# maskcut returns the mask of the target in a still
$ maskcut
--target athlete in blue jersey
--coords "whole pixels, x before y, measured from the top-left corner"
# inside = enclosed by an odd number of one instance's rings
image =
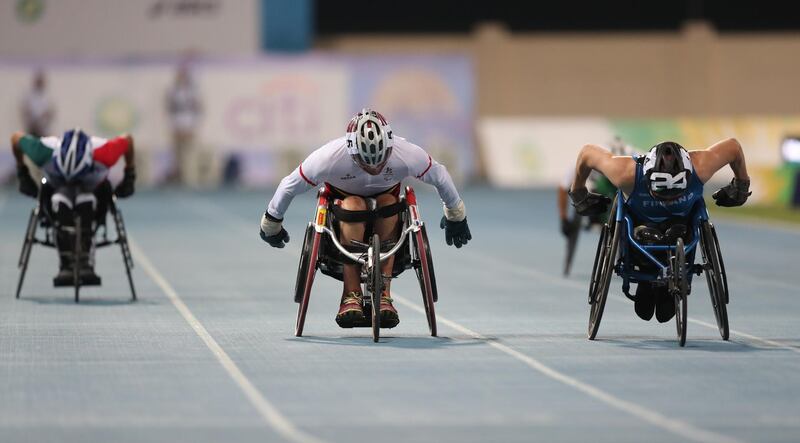
[[[698,200],[703,198],[703,185],[718,171],[728,164],[735,175],[730,183],[715,192],[712,196],[718,206],[732,207],[744,204],[750,194],[750,182],[742,149],[738,141],[732,138],[719,142],[703,150],[688,151],[677,143],[669,141],[657,144],[644,156],[615,156],[609,151],[597,145],[587,145],[582,148],[577,161],[575,177],[569,195],[577,212],[583,215],[591,215],[605,212],[611,201],[608,197],[587,191],[586,181],[593,169],[599,171],[622,191],[637,225],[653,229],[663,229],[675,223],[687,224],[691,212]],[[669,321],[674,315],[674,304],[664,288],[656,288],[647,283],[639,283],[637,287],[635,309],[638,316],[649,321],[655,312],[657,319],[661,322]]]

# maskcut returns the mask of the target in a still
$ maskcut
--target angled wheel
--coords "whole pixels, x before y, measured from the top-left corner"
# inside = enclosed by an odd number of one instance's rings
[[[39,209],[37,205],[31,212],[26,230],[26,233],[18,264],[20,271],[15,298],[20,299],[21,290],[26,273],[34,241]]]
[[[315,229],[309,224],[306,228],[303,243],[301,249],[301,255],[298,266],[298,273],[297,271],[294,299],[295,303],[301,303],[305,289],[311,251]]]
[[[380,337],[380,306],[383,281],[380,263],[380,239],[377,234],[373,234],[370,246],[370,258],[371,266],[368,270],[368,288],[371,296],[372,333],[374,342],[378,342]]]
[[[566,254],[563,273],[566,278],[570,273],[572,264],[580,233],[580,227],[582,218],[579,214],[574,214],[574,217],[568,221],[569,228],[569,232],[567,237]]]
[[[302,336],[305,320],[310,298],[310,294],[313,284],[315,274],[321,239],[321,234],[315,231],[310,224],[306,231],[306,237],[304,240],[303,254],[301,256],[298,274],[298,283],[296,289],[295,298],[297,301],[298,291],[303,295],[300,298],[295,330],[295,336],[299,337]],[[302,288],[297,287],[300,286],[300,278],[302,278]],[[310,244],[309,249],[305,247]]]
[[[598,332],[607,299],[611,279],[618,256],[622,225],[615,221],[616,203],[615,199],[608,221],[602,228],[595,259],[590,286],[589,300],[590,306],[590,316],[588,328],[588,339],[594,340]]]
[[[728,299],[727,286],[724,276],[722,258],[714,230],[713,225],[705,221],[701,226],[700,235],[700,240],[703,263],[703,269],[705,273],[713,310],[720,335],[724,341],[729,339],[729,328],[726,303]]]
[[[132,275],[132,270],[134,265],[127,238],[127,234],[121,212],[116,206],[115,204],[112,204],[112,213],[117,233],[117,241],[120,246],[122,255],[131,292],[131,300],[136,301],[137,297]]]
[[[438,336],[434,303],[438,300],[436,283],[430,248],[424,224],[419,231],[414,234],[413,239],[415,249],[418,262],[414,265],[416,274],[420,285],[427,320],[431,336]]]
[[[79,273],[81,257],[81,243],[82,239],[81,218],[80,216],[76,216],[74,220],[74,224],[73,228],[75,229],[73,255],[74,258],[73,263],[73,273],[74,295],[74,299],[75,303],[79,303],[80,291],[80,275]]]
[[[675,307],[675,317],[678,340],[681,347],[685,346],[686,341],[687,323],[688,316],[687,309],[688,283],[684,243],[683,238],[677,238],[675,254],[672,258],[672,266],[671,275],[672,281],[671,288],[674,299]]]

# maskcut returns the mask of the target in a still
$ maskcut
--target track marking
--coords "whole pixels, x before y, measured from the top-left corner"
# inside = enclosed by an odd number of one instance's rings
[[[195,332],[202,340],[231,378],[242,391],[264,420],[278,433],[290,441],[298,443],[323,443],[323,440],[308,434],[300,430],[269,401],[244,374],[241,370],[191,311],[171,285],[156,268],[148,257],[133,239],[129,238],[131,252],[144,271],[160,288],[176,309]]]
[[[489,257],[467,251],[463,253],[474,260],[494,267],[498,270],[507,272],[511,271],[525,275],[529,275],[556,285],[578,289],[586,291],[588,297],[588,286],[574,281],[556,277],[534,268],[529,268],[512,263],[498,257]],[[800,354],[800,348],[757,336],[737,330],[729,329],[730,333],[755,342],[772,347],[786,350]],[[718,331],[717,325],[690,316],[687,320],[691,323]],[[607,299],[627,304],[628,299],[618,294],[613,294]]]
[[[660,413],[635,403],[627,401],[558,371],[527,355],[495,340],[491,340],[487,337],[441,315],[437,315],[437,320],[454,330],[486,343],[490,346],[522,362],[531,368],[551,379],[573,388],[608,405],[631,415],[657,427],[689,440],[704,443],[740,443],[743,441],[696,427],[686,422],[668,417]],[[204,201],[204,205],[194,204],[195,208],[212,217],[226,220],[227,225],[245,230],[245,224],[234,217],[221,217],[219,211],[210,210],[215,204]],[[393,291],[393,298],[403,305],[425,316],[425,309]]]
[[[742,442],[740,440],[699,428],[681,420],[670,418],[646,407],[620,398],[565,374],[546,365],[538,360],[495,340],[491,340],[487,337],[443,316],[437,314],[437,321],[443,323],[452,329],[481,341],[498,350],[524,363],[531,368],[551,379],[573,388],[614,408],[640,419],[657,427],[689,440],[706,443],[724,443]],[[405,306],[421,314],[426,315],[423,307],[393,292],[393,298]]]

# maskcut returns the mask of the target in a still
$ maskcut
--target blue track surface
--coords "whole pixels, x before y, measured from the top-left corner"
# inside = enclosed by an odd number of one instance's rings
[[[74,305],[71,291],[51,287],[57,259],[53,250],[35,249],[21,301],[13,298],[17,276],[16,261],[32,201],[12,194],[0,197],[0,441],[131,442],[321,442],[522,442],[541,441],[596,442],[795,442],[800,440],[800,308],[799,285],[800,232],[716,220],[731,284],[731,342],[720,341],[703,277],[698,279],[689,299],[688,347],[677,348],[674,323],[643,322],[636,317],[615,278],[597,342],[585,338],[588,313],[586,290],[597,235],[583,235],[570,279],[560,277],[564,245],[555,220],[555,198],[550,192],[509,192],[478,188],[464,191],[474,241],[460,250],[446,246],[437,226],[441,211],[436,196],[427,191],[420,194],[423,218],[428,221],[440,297],[438,305],[440,339],[428,337],[416,277],[407,272],[392,284],[402,323],[373,345],[367,329],[339,330],[333,321],[340,292],[339,283],[318,274],[303,338],[292,337],[296,308],[292,295],[303,226],[312,216],[313,195],[297,198],[286,218],[292,240],[287,249],[274,251],[258,239],[257,222],[269,195],[265,192],[144,192],[121,204],[136,253],[135,275],[140,301],[131,305],[118,249],[104,249],[97,254],[104,286],[85,290],[81,304]]]

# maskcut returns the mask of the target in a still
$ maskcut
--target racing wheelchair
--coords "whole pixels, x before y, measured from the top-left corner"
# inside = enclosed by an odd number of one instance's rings
[[[51,213],[49,200],[51,196],[45,189],[46,180],[43,179],[36,205],[31,211],[18,264],[20,271],[16,292],[16,299],[20,297],[33,246],[37,244],[47,247],[57,249],[56,239],[60,229],[73,234],[73,258],[89,252],[82,250],[82,242],[81,217],[76,212],[70,226],[63,224]],[[128,242],[127,234],[122,214],[116,203],[117,197],[111,192],[107,192],[103,204],[107,205],[107,211],[97,212],[101,215],[94,220],[91,227],[92,243],[94,248],[100,248],[116,244],[120,246],[128,280],[131,292],[131,300],[136,302],[137,298],[132,275],[133,261]],[[85,285],[79,275],[79,267],[76,261],[73,265],[72,285],[74,289],[74,300],[77,304],[80,299],[80,287]],[[109,238],[107,223],[107,213],[111,214],[116,234],[114,238]]]
[[[622,291],[630,299],[635,301],[635,297],[629,294],[630,283],[648,282],[655,287],[666,287],[675,304],[675,319],[679,346],[685,346],[688,316],[687,311],[687,298],[691,291],[692,276],[705,273],[717,326],[723,340],[729,340],[729,329],[727,311],[729,296],[726,272],[715,227],[710,221],[705,202],[701,198],[690,211],[688,221],[689,226],[674,223],[663,233],[656,229],[636,225],[622,194],[619,190],[614,200],[608,221],[603,225],[594,261],[589,291],[590,315],[588,329],[588,339],[594,340],[598,332],[609,290],[611,277],[614,272],[623,279]],[[694,262],[697,249],[700,249],[702,258],[699,264]]]
[[[364,295],[362,305],[367,320],[355,327],[372,327],[373,342],[378,342],[380,337],[380,299],[385,283],[380,264],[393,255],[395,259],[391,278],[396,277],[407,269],[413,268],[419,282],[428,324],[431,336],[437,336],[437,330],[434,304],[438,299],[436,284],[429,243],[425,227],[421,220],[413,188],[408,185],[398,202],[404,207],[399,213],[401,228],[400,236],[396,242],[382,242],[377,234],[372,234],[369,243],[356,244],[356,251],[347,250],[339,241],[335,207],[338,203],[327,186],[320,189],[314,218],[306,228],[298,270],[294,298],[299,305],[294,336],[302,336],[313,283],[317,268],[324,274],[339,280],[343,280],[343,264],[361,264],[361,279]],[[376,209],[374,199],[367,199],[370,211]]]

